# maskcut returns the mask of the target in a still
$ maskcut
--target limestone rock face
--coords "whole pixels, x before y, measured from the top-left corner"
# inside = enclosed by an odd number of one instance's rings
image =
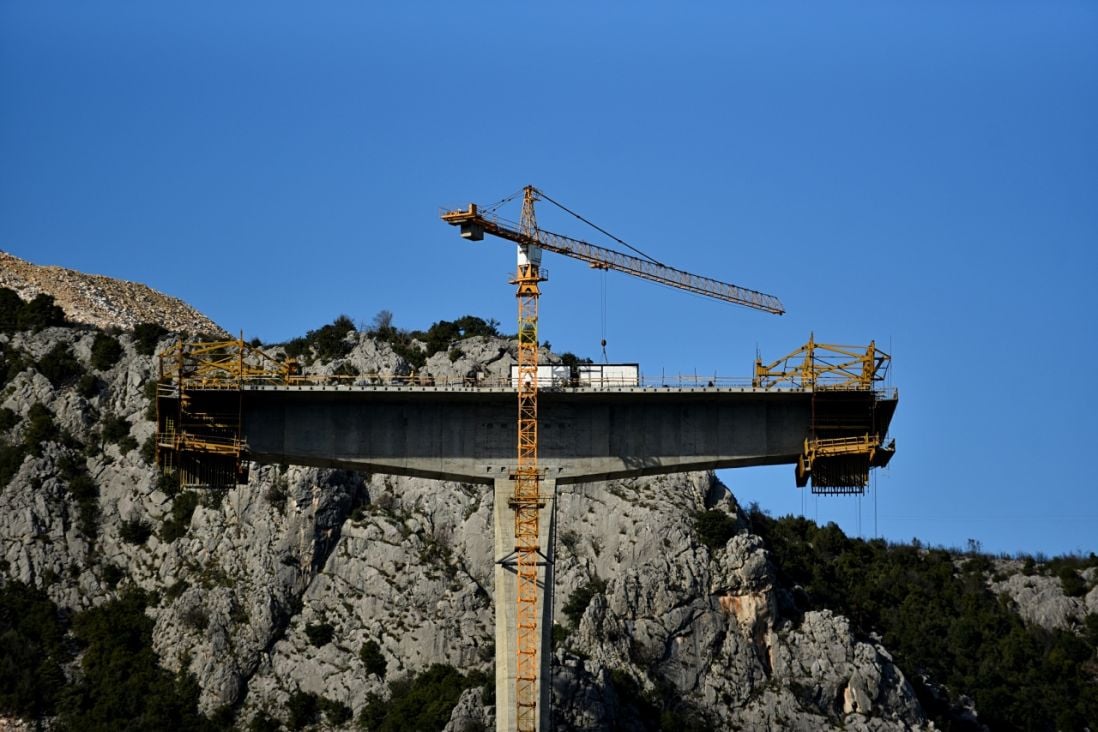
[[[130,584],[155,592],[153,643],[164,667],[191,672],[200,684],[202,711],[232,709],[239,727],[261,712],[287,720],[286,702],[295,691],[311,692],[360,712],[371,694],[387,697],[389,681],[425,671],[433,662],[492,674],[494,665],[492,487],[286,466],[253,466],[248,485],[198,494],[197,505],[176,534],[166,530],[185,498],[169,495],[141,451],[91,438],[107,414],[128,419],[130,436],[141,445],[156,427],[146,416],[145,386],[155,373],[153,360],[136,355],[128,335],[121,335],[125,358],[97,377],[103,383],[87,397],[70,385],[56,388],[29,365],[8,383],[0,403],[25,419],[2,438],[21,440],[31,405],[42,403],[61,429],[85,444],[70,445],[62,437],[45,442],[0,491],[0,570],[4,576],[46,588],[56,603],[78,610],[104,602]],[[789,728],[911,729],[924,727],[924,717],[902,673],[881,646],[855,637],[845,619],[827,612],[809,613],[798,624],[780,614],[780,592],[764,542],[752,533],[730,493],[708,473],[690,474],[559,487],[555,510],[556,575],[553,606],[558,628],[551,682],[553,714],[559,729],[609,730],[636,727],[661,704],[672,722],[694,722],[713,729]],[[505,379],[513,359],[513,344],[496,338],[461,341],[460,357],[438,354],[428,362],[428,374],[437,379],[479,373]],[[93,332],[60,328],[0,338],[0,343],[37,358],[64,341],[87,369]],[[361,374],[399,371],[406,367],[388,345],[354,334],[349,357]],[[454,732],[492,727],[495,712],[476,687],[463,693],[447,729]],[[93,538],[80,528],[81,504],[68,488],[74,459],[97,484],[98,530]],[[701,544],[694,528],[695,514],[710,508],[731,515],[739,531],[716,550]],[[368,672],[360,650],[372,640],[385,660],[385,676]],[[577,612],[577,590],[598,588]],[[133,526],[147,526],[152,532],[144,542],[133,538]]]
[[[1064,594],[1060,578],[1036,574],[1028,575],[1020,573],[1014,574],[999,582],[991,582],[992,591],[1006,595],[1014,602],[1021,617],[1027,622],[1047,629],[1072,630],[1081,623],[1086,614],[1098,611],[1098,587],[1094,586],[1093,567],[1083,577],[1092,587],[1085,597],[1069,597]]]

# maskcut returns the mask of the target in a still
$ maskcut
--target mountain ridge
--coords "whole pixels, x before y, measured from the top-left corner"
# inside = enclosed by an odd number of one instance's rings
[[[141,323],[157,323],[169,331],[196,333],[228,338],[227,331],[197,309],[180,299],[160,292],[142,283],[127,281],[103,275],[89,274],[54,265],[36,265],[0,249],[0,286],[14,290],[22,299],[29,300],[42,293],[51,296],[70,322],[88,325],[103,329],[131,329]]]

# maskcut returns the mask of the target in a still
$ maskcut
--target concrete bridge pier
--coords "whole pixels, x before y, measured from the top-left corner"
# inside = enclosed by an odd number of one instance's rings
[[[494,504],[493,513],[495,560],[495,628],[496,732],[515,732],[517,728],[515,694],[517,667],[517,578],[514,564],[515,538],[515,513],[509,504],[514,488],[511,479],[502,478],[494,480]],[[539,511],[539,542],[544,564],[539,569],[539,598],[538,617],[540,625],[539,676],[537,686],[538,732],[548,732],[551,726],[550,701],[551,678],[550,673],[554,574],[553,537],[555,533],[555,513],[556,481],[547,479],[540,482],[539,490],[545,504]]]

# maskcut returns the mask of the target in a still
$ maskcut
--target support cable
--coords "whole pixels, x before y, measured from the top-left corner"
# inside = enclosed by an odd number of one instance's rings
[[[539,197],[555,205],[564,211],[603,234],[648,260],[650,262],[662,266],[667,266],[616,236],[577,213],[573,211],[546,195],[538,189],[537,193]]]

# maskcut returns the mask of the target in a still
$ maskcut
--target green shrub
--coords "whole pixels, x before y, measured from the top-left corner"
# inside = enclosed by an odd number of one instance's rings
[[[318,329],[309,331],[304,338],[296,338],[282,345],[287,356],[308,364],[317,357],[324,363],[346,356],[353,347],[345,340],[347,335],[355,331],[355,326],[348,316],[340,315],[333,322]]]
[[[274,478],[265,493],[265,497],[269,504],[281,514],[284,513],[288,495],[288,483],[285,477],[279,475]]]
[[[320,623],[316,624],[308,623],[305,628],[305,632],[311,644],[315,647],[321,647],[331,642],[334,636],[334,627],[328,623]]]
[[[0,715],[35,720],[54,714],[65,683],[62,667],[71,658],[64,640],[66,631],[58,609],[44,591],[10,580],[0,586]]]
[[[54,420],[52,412],[41,403],[36,403],[28,410],[26,427],[24,433],[24,445],[36,456],[41,456],[44,443],[60,441],[61,437],[61,431]]]
[[[0,432],[4,432],[8,431],[18,424],[21,420],[20,416],[9,408],[3,407],[5,408],[0,408]]]
[[[1059,569],[1058,574],[1064,594],[1070,597],[1082,597],[1087,594],[1088,588],[1085,581],[1076,570],[1069,566],[1064,566]]]
[[[719,510],[712,509],[698,512],[694,515],[695,525],[695,530],[701,542],[712,550],[723,549],[726,544],[736,533],[736,522],[735,518]]]
[[[879,634],[900,668],[905,670],[928,716],[943,730],[952,727],[951,706],[962,693],[974,699],[982,722],[992,729],[1079,729],[1098,717],[1098,689],[1084,670],[1095,652],[1092,644],[1072,633],[1029,626],[988,588],[982,573],[959,571],[950,552],[913,546],[888,546],[881,540],[866,541],[847,538],[835,524],[820,527],[805,518],[786,517],[776,520],[752,510],[751,531],[763,537],[782,586],[802,588],[794,593],[792,613],[826,608],[848,616],[857,635]],[[950,690],[947,698],[929,684]]]
[[[111,589],[115,589],[117,586],[126,575],[124,570],[120,567],[112,563],[106,563],[101,568],[100,573],[100,577],[105,584]]]
[[[0,343],[0,387],[4,386],[12,380],[20,373],[33,364],[23,352],[7,344]]]
[[[342,725],[349,721],[353,715],[352,709],[347,705],[343,703],[323,697],[319,698],[319,708],[326,718],[329,724],[336,726]]]
[[[369,639],[361,646],[359,654],[368,674],[375,675],[380,679],[384,679],[387,671],[387,662],[381,651],[379,644],[375,640]]]
[[[563,613],[569,620],[573,628],[577,626],[594,596],[606,592],[606,582],[598,577],[594,577],[587,583],[577,588],[569,598],[562,609]]]
[[[57,343],[51,350],[39,359],[35,365],[36,370],[40,373],[56,388],[60,388],[76,381],[84,374],[84,370],[72,353],[68,345],[63,343]]]
[[[79,473],[68,479],[68,491],[75,500],[78,508],[78,529],[89,539],[97,538],[100,512],[99,507],[99,487],[83,468]]]
[[[291,358],[304,363],[311,363],[312,359],[310,346],[308,342],[305,338],[301,337],[290,340],[283,345],[283,349],[287,358]]]
[[[1087,640],[1092,647],[1098,648],[1098,613],[1092,612],[1087,615],[1084,619],[1084,627]]]
[[[170,543],[184,536],[189,528],[191,519],[199,501],[199,495],[193,491],[177,493],[173,500],[171,515],[162,525],[160,534],[163,540]]]
[[[291,694],[287,703],[288,720],[286,725],[292,730],[300,730],[318,721],[319,701],[317,694],[297,690]]]
[[[209,722],[197,712],[198,686],[192,676],[171,674],[162,668],[151,641],[154,620],[144,615],[149,596],[140,590],[132,588],[115,600],[77,615],[73,623],[76,639],[84,649],[81,665],[83,674],[63,699],[60,722],[63,729],[106,730],[110,729],[190,731],[208,729]]]
[[[434,664],[422,673],[409,679],[389,682],[390,698],[386,701],[376,694],[369,694],[359,721],[372,732],[402,732],[406,730],[443,730],[461,694],[465,689],[478,687],[486,683],[487,677],[482,673],[474,671],[465,676],[450,665]]]
[[[140,519],[133,519],[122,522],[119,531],[120,538],[128,543],[136,545],[144,545],[152,533],[152,529],[151,525]]]
[[[121,343],[113,336],[103,332],[97,332],[91,348],[91,356],[90,363],[96,370],[103,371],[108,370],[118,363],[124,352]]]
[[[551,646],[553,650],[563,647],[571,634],[569,628],[558,623],[554,623],[551,632]]]
[[[14,290],[4,287],[0,287],[0,332],[13,332],[18,330],[19,315],[24,304],[24,302]]]
[[[146,400],[146,406],[143,415],[144,419],[151,422],[156,422],[158,418],[158,404],[157,400],[159,383],[156,379],[151,379],[145,382],[143,389],[143,393]]]
[[[143,461],[151,465],[155,463],[156,457],[156,436],[155,433],[150,435],[141,445],[141,450],[140,455]]]
[[[110,443],[118,443],[125,437],[129,435],[131,428],[130,422],[121,416],[109,414],[104,416],[101,422],[101,434],[104,441]]]
[[[162,472],[158,475],[155,487],[158,490],[173,498],[179,493],[180,487],[178,479],[175,475],[167,472]]]
[[[408,365],[417,370],[424,368],[428,356],[426,352],[414,344],[410,340],[406,342],[391,343],[391,346],[395,354],[405,361]]]
[[[341,314],[334,322],[315,331],[310,331],[307,338],[319,359],[324,363],[344,356],[351,351],[351,346],[345,339],[348,334],[355,331],[355,327],[349,317]]]
[[[56,305],[53,297],[42,292],[28,302],[23,301],[15,291],[8,288],[0,288],[0,332],[11,332],[30,329],[38,330],[45,327],[65,324],[64,311]]]
[[[56,305],[53,297],[44,293],[40,293],[22,306],[18,314],[18,329],[23,330],[32,329],[36,331],[46,327],[65,325],[64,311]]]
[[[134,346],[137,353],[144,356],[154,356],[159,340],[169,332],[157,323],[142,323],[135,326],[133,335],[134,339]]]
[[[170,603],[182,595],[189,587],[189,583],[185,580],[178,580],[168,587],[164,592],[165,599]]]
[[[428,358],[440,352],[448,352],[451,362],[458,360],[462,354],[460,348],[452,347],[457,341],[476,336],[499,336],[498,322],[493,320],[485,320],[475,316],[467,315],[453,321],[440,320],[432,324],[428,331],[403,331],[392,326],[392,315],[387,311],[382,311],[375,319],[374,327],[369,331],[371,336],[388,343],[396,354],[414,369],[418,370],[424,367]],[[422,348],[413,342],[418,340],[424,344]]]
[[[248,732],[280,732],[282,726],[280,722],[266,711],[261,710],[250,721],[247,728]]]
[[[181,619],[184,624],[193,629],[200,632],[205,631],[209,625],[209,614],[206,608],[200,604],[196,604],[187,608],[182,614]]]
[[[95,396],[103,389],[103,381],[91,373],[85,373],[79,379],[76,386],[77,393],[84,398],[89,399]]]
[[[0,439],[0,488],[7,486],[8,484],[20,468],[28,452],[27,448],[23,444],[10,445]]]

